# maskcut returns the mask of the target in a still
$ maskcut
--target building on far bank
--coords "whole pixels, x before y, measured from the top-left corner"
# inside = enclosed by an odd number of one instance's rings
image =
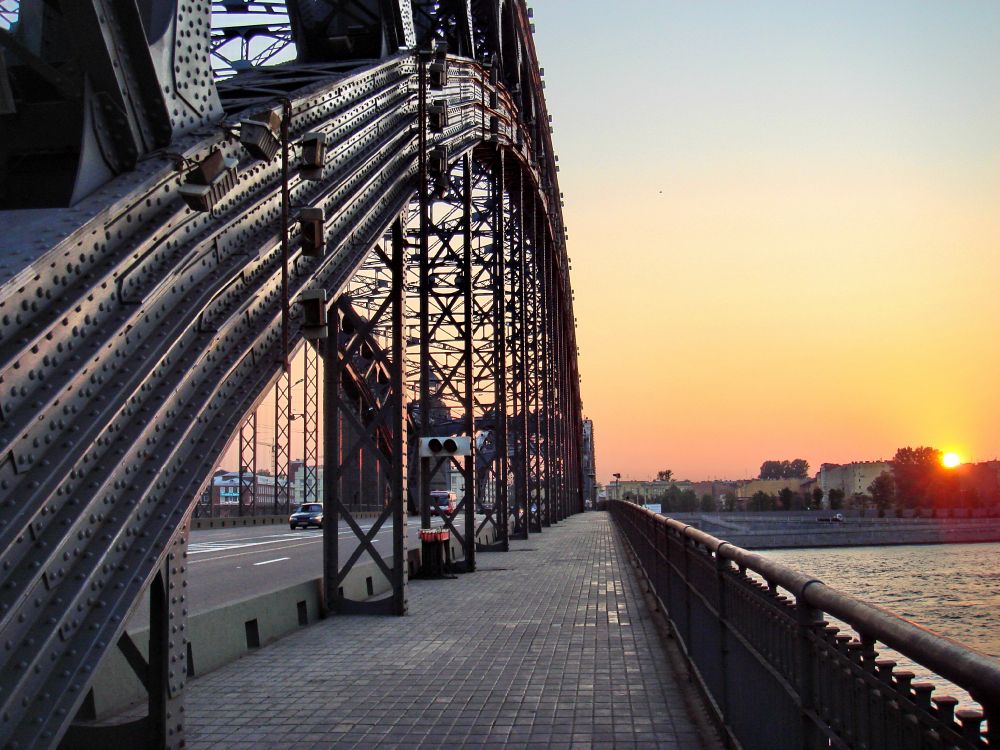
[[[818,485],[824,492],[824,506],[828,507],[830,490],[836,489],[842,491],[846,499],[856,494],[869,495],[868,487],[881,473],[886,472],[892,473],[892,464],[888,461],[863,461],[844,464],[823,463],[818,476]]]
[[[606,485],[608,499],[637,500],[658,500],[674,485],[679,491],[693,490],[696,484],[687,480],[666,481],[650,480],[623,479],[619,481],[613,480]]]
[[[199,505],[203,510],[204,515],[215,517],[227,517],[239,515],[240,495],[239,472],[219,470],[214,474],[210,484],[205,488],[199,501]],[[245,512],[258,514],[275,512],[275,503],[278,492],[278,483],[273,475],[263,472],[252,474],[248,472],[245,477],[247,484],[244,506],[249,506],[252,500],[255,510],[244,507]],[[283,512],[283,497],[277,504]]]

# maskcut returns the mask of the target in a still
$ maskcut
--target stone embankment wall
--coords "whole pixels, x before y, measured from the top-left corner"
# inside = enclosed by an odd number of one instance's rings
[[[833,512],[805,512],[776,513],[677,513],[670,516],[745,549],[763,549],[858,546],[1000,542],[1000,517],[926,518],[866,518],[844,514],[842,522],[832,521]]]

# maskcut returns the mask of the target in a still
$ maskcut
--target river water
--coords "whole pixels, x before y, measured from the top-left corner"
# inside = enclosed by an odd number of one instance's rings
[[[770,550],[758,552],[791,568],[818,578],[828,585],[852,596],[883,607],[907,619],[994,658],[1000,660],[1000,543],[981,544],[927,545],[808,549]],[[925,669],[897,657],[901,667],[911,668],[918,676],[929,676]],[[965,703],[969,698],[962,691],[955,690],[956,696]]]

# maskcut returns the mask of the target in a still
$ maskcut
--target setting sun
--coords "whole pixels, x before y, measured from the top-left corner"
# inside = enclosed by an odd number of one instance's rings
[[[943,465],[948,468],[953,468],[958,466],[961,462],[959,455],[953,452],[948,452],[943,455],[942,460]]]

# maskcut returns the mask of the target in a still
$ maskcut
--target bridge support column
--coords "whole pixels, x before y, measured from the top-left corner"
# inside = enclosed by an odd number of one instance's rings
[[[525,219],[528,241],[525,253],[526,262],[525,267],[525,332],[526,406],[528,446],[528,525],[531,532],[540,533],[542,529],[543,508],[544,456],[542,411],[543,405],[542,391],[541,360],[543,355],[540,331],[541,300],[540,269],[543,253],[539,230],[542,222],[539,201],[532,191]]]
[[[403,404],[405,355],[403,334],[405,247],[401,222],[396,221],[391,229],[390,249],[374,248],[364,291],[339,296],[328,312],[328,334],[323,343],[324,375],[324,594],[327,610],[336,613],[406,614],[406,517],[405,510],[406,440]],[[346,577],[366,552],[388,583],[387,595],[367,599],[344,591]],[[345,480],[351,475],[359,490],[387,487],[387,495],[362,499],[354,506],[345,495]],[[391,518],[392,556],[390,560],[376,549],[372,542]],[[363,529],[355,518],[357,508],[374,505],[380,513],[368,529]],[[339,537],[341,519],[352,532],[344,542]],[[363,482],[365,472],[385,477],[385,481]],[[346,545],[347,560],[340,560],[341,545]]]
[[[306,341],[304,347],[303,419],[304,423],[303,502],[317,502],[320,498],[318,474],[319,456],[318,446],[319,434],[318,424],[319,384],[319,350],[314,341]]]
[[[484,517],[476,530],[476,535],[488,528],[493,530],[493,542],[477,544],[477,551],[509,551],[508,531],[509,525],[507,484],[509,476],[507,387],[507,346],[505,280],[506,260],[504,235],[506,220],[504,153],[501,148],[481,150],[473,161],[474,176],[473,243],[473,330],[479,338],[476,345],[474,369],[476,375],[474,404],[479,432],[484,438],[476,453],[477,499],[482,501]]]
[[[257,413],[255,407],[241,423],[239,434],[239,461],[237,511],[237,516],[253,515],[257,513],[256,497],[257,493]],[[222,507],[220,494],[220,514],[226,515],[226,511]]]
[[[445,525],[462,549],[462,559],[451,566],[454,571],[470,572],[475,569],[476,537],[475,513],[478,484],[476,465],[476,405],[474,387],[473,249],[472,202],[473,188],[471,156],[468,152],[455,164],[450,164],[445,146],[432,146],[428,131],[427,98],[429,85],[426,60],[422,55],[420,65],[419,251],[417,269],[416,303],[419,319],[418,421],[418,438],[468,436],[471,446],[469,455],[422,456],[419,461],[418,499],[420,503],[422,528],[430,528],[432,511],[440,514]],[[452,492],[451,472],[461,475],[463,487],[453,509],[443,511],[431,492]],[[460,514],[464,522],[455,523]]]
[[[512,538],[527,539],[530,533],[528,519],[529,498],[528,419],[526,332],[526,260],[524,208],[525,204],[525,189],[523,175],[519,175],[511,195],[508,231],[509,301],[507,306],[510,328],[510,349],[509,390],[512,406],[510,439],[513,444],[511,462],[514,496],[509,506],[513,528]]]

